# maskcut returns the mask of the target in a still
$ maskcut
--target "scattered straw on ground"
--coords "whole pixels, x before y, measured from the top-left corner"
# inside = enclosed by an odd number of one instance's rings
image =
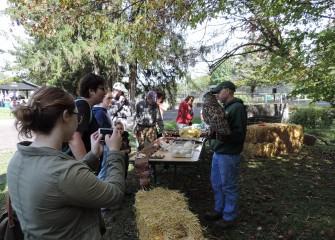
[[[174,191],[161,188],[155,188],[149,191],[141,190],[137,192],[135,200],[136,216],[137,227],[139,231],[139,238],[142,240],[172,240],[179,239],[200,240],[204,239],[201,226],[198,217],[188,210],[188,205],[184,196],[177,191]]]
[[[303,141],[303,136],[302,127],[299,125],[292,124],[270,123],[265,124],[257,124],[248,126],[246,139],[245,141],[243,153],[248,156],[271,157],[281,155],[283,155],[294,152],[299,152],[301,148]]]

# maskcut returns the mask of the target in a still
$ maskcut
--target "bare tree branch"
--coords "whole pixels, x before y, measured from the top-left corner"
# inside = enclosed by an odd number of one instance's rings
[[[225,61],[230,58],[234,56],[238,56],[245,55],[252,53],[259,52],[263,52],[268,51],[272,52],[273,50],[272,48],[263,44],[257,43],[246,43],[248,44],[243,44],[238,46],[225,54],[219,58],[211,61],[209,62],[214,62],[214,63],[209,65],[209,68],[211,73]],[[240,53],[236,53],[239,49],[244,48],[249,46],[256,46],[260,48],[258,48],[253,50],[245,51]],[[207,63],[210,61],[206,61]]]

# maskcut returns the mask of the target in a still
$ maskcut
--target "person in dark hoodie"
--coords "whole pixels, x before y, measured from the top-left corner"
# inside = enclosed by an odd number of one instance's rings
[[[112,106],[112,101],[113,97],[111,92],[108,92],[105,96],[103,100],[100,104],[96,105],[92,108],[93,113],[101,129],[102,128],[113,128],[112,123],[110,117],[108,113],[108,109]],[[107,174],[107,167],[106,163],[108,150],[106,145],[104,145],[104,148],[102,160],[100,172],[99,171],[98,177],[99,179],[104,180]]]
[[[238,168],[240,160],[240,153],[242,152],[247,130],[247,115],[246,108],[242,100],[234,97],[236,87],[231,81],[224,81],[214,88],[211,91],[219,101],[225,104],[225,110],[228,114],[229,123],[232,133],[226,137],[225,141],[221,142],[216,139],[211,139],[211,145],[213,152],[211,174],[211,181],[214,194],[214,198],[215,204],[214,211],[210,211],[205,214],[205,218],[209,220],[215,221],[215,225],[221,228],[226,228],[234,226],[236,222],[239,196],[238,181]]]

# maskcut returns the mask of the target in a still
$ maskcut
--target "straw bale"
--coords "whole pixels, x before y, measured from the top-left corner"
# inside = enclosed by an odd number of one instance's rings
[[[285,145],[284,144],[272,143],[259,143],[255,144],[249,143],[245,143],[243,152],[244,152],[245,155],[251,156],[268,157],[272,157],[277,156],[281,154],[285,154],[287,153],[287,149]]]
[[[188,205],[184,196],[177,191],[173,191],[161,188],[155,188],[149,191],[140,190],[136,194],[135,203],[137,227],[139,231],[139,238],[142,240],[158,240],[181,239],[200,240],[205,239],[202,234],[203,229],[200,224],[199,219],[188,209]]]
[[[301,125],[290,124],[274,123],[269,124],[259,124],[251,125],[247,127],[247,133],[243,153],[248,156],[271,157],[281,155],[283,155],[294,152],[299,152],[301,148],[303,141],[303,134]]]

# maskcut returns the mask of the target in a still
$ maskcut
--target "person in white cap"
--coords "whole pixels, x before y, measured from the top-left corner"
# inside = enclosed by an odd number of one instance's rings
[[[116,122],[121,122],[124,126],[126,131],[128,131],[132,130],[133,125],[133,121],[131,119],[132,114],[131,107],[129,101],[125,97],[125,93],[128,93],[128,91],[125,87],[123,83],[119,82],[116,82],[113,86],[113,92],[112,90],[113,100],[113,104],[110,110],[109,111],[113,124]]]

